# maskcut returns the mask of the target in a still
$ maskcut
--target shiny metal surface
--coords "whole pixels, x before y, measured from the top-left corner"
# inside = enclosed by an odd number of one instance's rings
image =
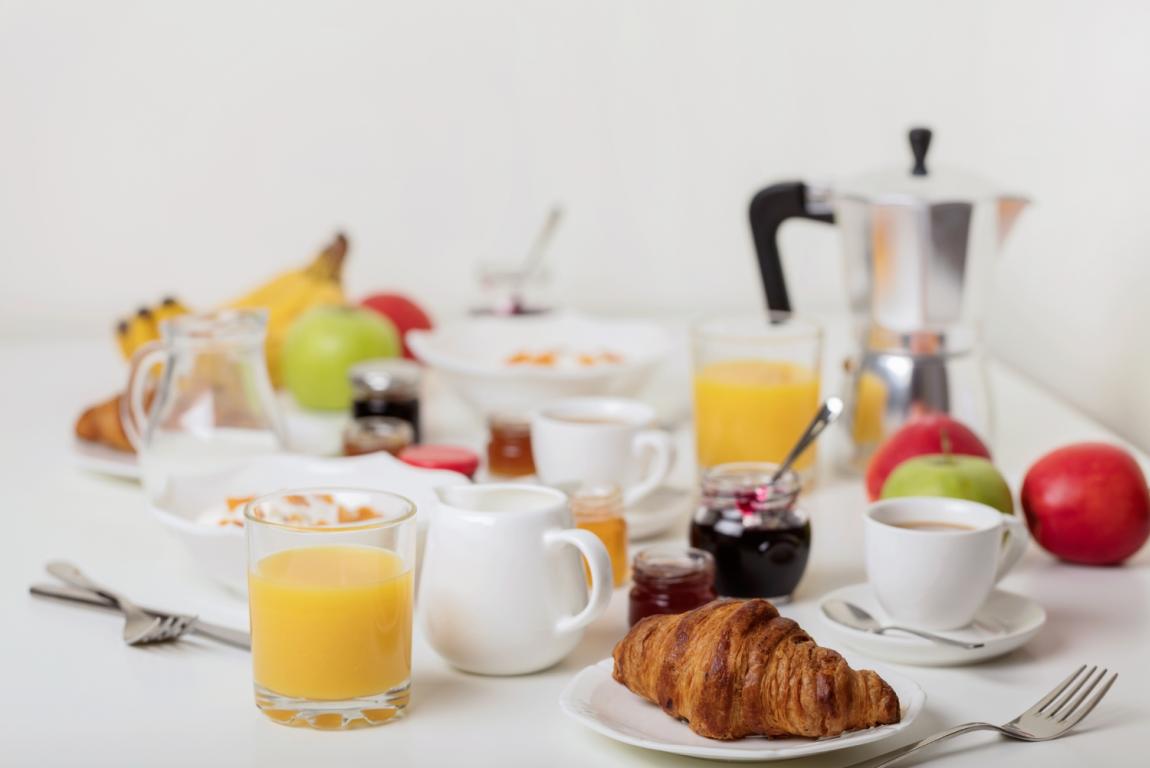
[[[861,353],[850,365],[846,419],[856,450],[851,462],[864,462],[874,447],[915,413],[929,410],[949,413],[992,442],[992,422],[980,352],[980,325],[996,255],[1028,202],[1024,197],[1000,193],[991,184],[964,174],[932,169],[917,177],[903,170],[882,172],[850,180],[832,189],[815,187],[813,207],[832,209],[842,244],[848,299],[855,319]]]
[[[165,635],[168,629],[163,618],[147,613],[123,596],[96,583],[87,577],[74,565],[61,561],[53,561],[46,566],[46,570],[52,575],[69,585],[96,593],[110,602],[124,615],[123,640],[130,645],[148,644]]]
[[[836,421],[844,410],[844,403],[840,398],[833,396],[824,401],[808,426],[770,478],[767,484],[773,486],[787,472],[798,458],[819,436],[828,426]]]
[[[909,634],[940,644],[958,647],[970,650],[983,647],[985,643],[960,641],[929,632],[893,625],[883,625],[862,607],[842,600],[830,600],[822,604],[822,610],[827,617],[840,624],[862,631],[880,635],[893,631]]]
[[[1031,707],[1009,722],[999,726],[983,722],[973,722],[957,726],[875,757],[853,764],[847,768],[881,768],[890,765],[923,748],[962,734],[984,730],[991,730],[1012,739],[1034,742],[1055,739],[1065,734],[1089,714],[1107,693],[1117,678],[1116,672],[1107,677],[1108,669],[1082,666],[1043,697]]]
[[[171,617],[185,619],[185,628],[181,634],[196,634],[229,645],[246,650],[250,650],[250,636],[247,632],[211,623],[186,614],[179,614],[148,607],[140,607],[145,612],[161,619]],[[36,596],[83,604],[110,611],[119,611],[117,606],[96,593],[75,587],[49,584],[33,584],[28,591]]]
[[[848,462],[860,470],[881,442],[914,415],[929,412],[945,412],[968,426],[987,442],[992,442],[994,435],[993,413],[983,355],[978,347],[959,353],[946,353],[927,343],[919,353],[864,350],[857,361],[848,361],[845,425],[852,438],[853,453]]]

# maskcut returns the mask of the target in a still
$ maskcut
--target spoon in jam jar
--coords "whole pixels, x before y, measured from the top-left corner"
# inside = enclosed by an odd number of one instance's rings
[[[844,408],[844,403],[840,398],[832,396],[822,403],[818,411],[799,439],[768,481],[768,485],[774,486],[810,444],[814,442],[824,430],[840,416]]]

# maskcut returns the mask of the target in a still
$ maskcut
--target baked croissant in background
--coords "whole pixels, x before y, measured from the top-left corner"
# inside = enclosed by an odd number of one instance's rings
[[[745,600],[717,600],[685,614],[650,616],[637,623],[614,648],[614,679],[662,708],[667,714],[685,721],[693,731],[707,738],[730,740],[751,736],[797,736],[817,738],[839,735],[846,731],[899,722],[900,706],[895,691],[872,670],[853,671],[836,651],[818,646],[794,621],[781,617],[769,600]]]

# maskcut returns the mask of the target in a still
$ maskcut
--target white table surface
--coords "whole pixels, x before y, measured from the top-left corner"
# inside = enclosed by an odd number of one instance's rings
[[[544,673],[515,678],[485,678],[452,671],[415,634],[413,702],[406,719],[383,727],[339,734],[287,728],[265,719],[253,706],[248,654],[200,640],[138,650],[122,645],[114,616],[30,597],[26,585],[47,578],[41,569],[48,559],[65,558],[144,603],[196,612],[206,619],[244,626],[247,607],[199,576],[179,544],[147,515],[137,485],[79,471],[70,457],[71,426],[78,407],[114,390],[122,374],[107,341],[0,344],[4,396],[0,400],[0,445],[5,523],[0,539],[0,766],[409,766],[424,765],[517,766],[697,765],[702,763],[616,744],[564,717],[556,702],[572,673],[604,657],[625,631],[626,591],[617,591],[611,606],[568,659]],[[1050,620],[1042,633],[1026,647],[992,662],[966,668],[899,668],[927,691],[927,709],[910,730],[887,742],[787,763],[794,766],[844,766],[956,723],[972,720],[1006,721],[1081,663],[1101,663],[1122,675],[1103,705],[1071,736],[1046,744],[1007,743],[985,734],[962,737],[928,753],[938,766],[1145,766],[1150,723],[1150,547],[1121,568],[1087,568],[1061,564],[1034,547],[1002,587],[1031,596],[1045,606]],[[830,478],[807,499],[815,530],[812,560],[794,603],[781,609],[818,637],[817,598],[831,589],[862,580],[860,516],[865,498],[858,480]],[[990,377],[999,425],[995,456],[1009,477],[1019,478],[1031,461],[1057,445],[1081,439],[1115,440],[1112,434],[998,364]],[[444,404],[432,426],[441,433],[468,423],[461,406]]]

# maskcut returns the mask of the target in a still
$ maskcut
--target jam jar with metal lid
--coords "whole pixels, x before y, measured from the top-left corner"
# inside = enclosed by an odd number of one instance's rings
[[[796,473],[788,471],[772,482],[777,465],[757,462],[719,464],[705,472],[702,481],[700,505],[691,525],[690,539],[692,546],[710,552],[715,559],[716,587],[719,595],[744,598],[759,597],[779,602],[788,602],[806,569],[811,543],[811,528],[809,518],[797,503],[802,483]]]
[[[396,456],[414,442],[414,430],[408,421],[392,417],[371,416],[355,419],[348,423],[343,434],[343,452],[345,456],[355,456],[384,451]]]
[[[420,388],[423,371],[419,364],[409,360],[398,358],[366,360],[351,367],[348,374],[353,396],[351,415],[356,420],[377,417],[397,418],[408,422],[413,429],[415,443],[420,441]]]
[[[714,560],[709,553],[698,549],[672,544],[659,544],[646,547],[635,556],[632,565],[632,587],[629,597],[629,623],[631,627],[647,615],[679,614],[702,606],[716,598]]]

